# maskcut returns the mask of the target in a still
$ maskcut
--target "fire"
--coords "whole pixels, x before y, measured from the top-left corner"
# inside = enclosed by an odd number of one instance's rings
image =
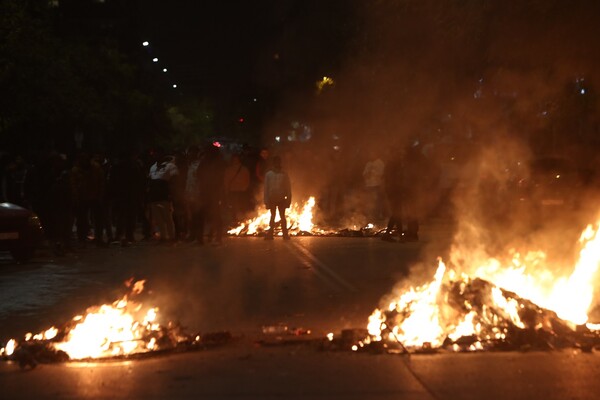
[[[290,208],[286,210],[286,216],[288,220],[288,227],[290,234],[298,234],[301,232],[316,233],[320,233],[313,223],[313,211],[315,204],[315,199],[312,195],[301,207],[298,203],[294,203]],[[255,235],[261,232],[265,232],[269,229],[270,211],[261,205],[257,212],[258,216],[241,223],[239,226],[228,231],[230,235]],[[278,223],[280,219],[278,214],[274,222]]]
[[[369,318],[367,327],[373,341],[387,340],[399,342],[408,347],[439,347],[450,342],[455,350],[461,348],[457,343],[463,338],[469,338],[467,351],[481,349],[487,343],[506,339],[508,335],[516,330],[546,331],[551,332],[560,324],[573,331],[588,320],[588,311],[592,304],[594,293],[593,281],[600,265],[600,223],[586,227],[579,240],[580,250],[578,259],[569,276],[556,276],[546,263],[546,255],[542,252],[531,252],[524,255],[514,252],[509,265],[504,265],[497,259],[488,259],[475,268],[474,278],[449,268],[440,260],[433,281],[418,287],[410,287],[392,298],[385,309],[376,309]],[[595,330],[599,325],[587,324],[588,329]]]
[[[151,351],[159,348],[158,340],[164,337],[165,328],[157,323],[159,308],[146,306],[132,298],[142,293],[145,280],[135,282],[130,281],[126,283],[130,288],[130,292],[111,304],[106,304],[88,309],[85,315],[78,315],[63,329],[52,327],[36,335],[29,333],[25,335],[24,343],[19,343],[13,339],[8,342],[5,348],[0,349],[0,355],[11,356],[20,345],[24,346],[35,341],[46,343],[54,350],[65,352],[71,360],[120,356]]]

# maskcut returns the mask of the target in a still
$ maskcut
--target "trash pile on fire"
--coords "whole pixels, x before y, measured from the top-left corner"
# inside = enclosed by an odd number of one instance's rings
[[[129,292],[113,303],[88,308],[84,314],[76,316],[62,327],[52,327],[37,334],[27,333],[22,340],[10,339],[0,350],[0,360],[15,361],[23,368],[29,366],[33,368],[39,363],[46,363],[93,359],[118,358],[154,354],[161,352],[200,349],[224,343],[231,339],[229,332],[190,335],[177,323],[169,322],[164,326],[158,323],[158,308],[145,306],[143,296],[145,281],[132,279],[125,282]]]
[[[315,197],[311,196],[303,205],[296,203],[292,204],[290,208],[286,210],[286,216],[288,220],[288,230],[291,235],[298,236],[333,236],[356,237],[365,237],[376,236],[382,233],[383,229],[379,229],[370,223],[360,227],[355,226],[338,230],[319,227],[313,222],[314,216],[314,211],[316,202]],[[256,216],[241,223],[236,227],[228,230],[228,234],[234,236],[258,236],[262,235],[269,229],[270,213],[264,206],[260,206],[256,212]],[[280,220],[278,213],[275,219],[275,223],[278,224]]]
[[[594,280],[600,264],[600,225],[586,227],[579,240],[581,248],[578,261],[569,276],[556,277],[544,264],[545,253],[537,252],[522,258],[518,253],[514,254],[511,265],[503,267],[497,259],[488,260],[475,270],[473,277],[450,269],[440,260],[433,280],[425,285],[404,290],[388,299],[387,307],[375,310],[369,318],[367,334],[357,340],[353,347],[355,351],[375,347],[380,349],[401,347],[405,351],[433,351],[441,349],[455,351],[536,349],[580,348],[587,351],[600,347],[600,325],[588,323],[588,311],[592,305],[594,292]],[[532,271],[527,271],[528,262],[534,266]]]

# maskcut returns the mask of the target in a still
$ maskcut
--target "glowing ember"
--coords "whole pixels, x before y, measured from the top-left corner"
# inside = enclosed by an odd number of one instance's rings
[[[288,229],[291,235],[297,235],[302,232],[317,234],[322,232],[315,228],[313,221],[313,211],[315,204],[315,199],[312,195],[301,207],[297,202],[286,210],[286,216],[288,220]],[[257,211],[258,216],[245,222],[240,224],[239,226],[228,231],[230,235],[255,235],[258,233],[267,231],[269,228],[270,212],[262,205]],[[278,223],[280,220],[277,214],[274,222]]]
[[[569,276],[555,276],[546,265],[546,255],[542,252],[532,252],[523,256],[515,252],[509,265],[505,267],[498,259],[484,260],[476,270],[474,278],[448,270],[440,259],[434,278],[430,283],[403,291],[388,303],[387,309],[376,309],[369,318],[368,331],[374,341],[385,340],[399,342],[408,347],[440,347],[445,345],[454,350],[480,350],[487,343],[508,340],[509,336],[520,330],[526,331],[531,335],[552,335],[557,329],[575,333],[576,325],[586,324],[588,318],[587,313],[592,303],[594,292],[593,280],[600,265],[600,236],[598,223],[595,227],[589,226],[584,230],[579,241],[581,249],[576,263]],[[587,324],[587,330],[596,331],[600,325]]]
[[[133,282],[129,280],[130,293],[110,304],[106,304],[88,309],[85,315],[75,316],[70,324],[62,330],[54,327],[35,335],[29,333],[25,335],[24,342],[20,344],[12,338],[4,348],[0,350],[1,355],[11,356],[20,345],[27,345],[35,341],[43,343],[53,350],[66,353],[72,360],[91,358],[111,357],[146,352],[159,349],[159,343],[171,345],[173,341],[177,342],[186,339],[175,330],[164,328],[156,322],[158,315],[158,308],[144,306],[140,301],[130,299],[139,295],[144,291],[144,281]]]

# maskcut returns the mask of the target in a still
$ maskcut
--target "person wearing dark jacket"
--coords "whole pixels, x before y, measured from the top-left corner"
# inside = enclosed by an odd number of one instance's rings
[[[116,239],[120,241],[122,246],[130,246],[135,240],[134,235],[134,231],[138,209],[142,203],[145,179],[145,177],[140,165],[133,156],[132,153],[127,151],[122,153],[110,170],[108,184],[109,196],[113,205],[113,211],[116,222]]]
[[[272,240],[274,235],[276,211],[278,210],[281,224],[282,233],[285,240],[289,240],[285,211],[291,204],[291,185],[289,177],[282,169],[280,157],[273,157],[272,169],[266,173],[265,177],[264,192],[264,201],[266,208],[270,210],[270,228],[265,239]]]
[[[77,161],[71,172],[71,179],[73,187],[74,201],[76,213],[76,218],[77,234],[80,245],[84,246],[88,235],[90,226],[90,220],[94,222],[95,241],[97,245],[104,245],[102,238],[102,233],[105,229],[104,224],[104,219],[102,213],[102,201],[104,197],[105,186],[105,175],[100,165],[92,161],[89,155],[85,153],[81,153],[78,157]]]
[[[384,188],[389,207],[390,215],[386,230],[382,237],[382,240],[393,242],[395,241],[392,234],[395,230],[401,241],[403,237],[403,223],[402,219],[403,209],[403,172],[402,157],[398,156],[388,164],[384,174]]]
[[[209,144],[198,166],[197,171],[198,211],[195,217],[198,219],[192,224],[196,229],[194,236],[198,244],[204,244],[204,238],[205,224],[208,224],[208,236],[209,242],[214,238],[215,244],[219,246],[222,242],[223,226],[221,213],[221,209],[224,199],[224,172],[225,166],[218,149]]]

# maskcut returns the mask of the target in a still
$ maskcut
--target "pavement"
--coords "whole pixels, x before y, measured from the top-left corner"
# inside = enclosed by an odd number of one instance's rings
[[[278,325],[312,330],[304,337],[319,339],[327,333],[349,328],[365,328],[368,316],[384,295],[403,282],[418,284],[428,280],[436,267],[435,257],[444,254],[452,238],[452,228],[442,220],[423,225],[420,243],[390,243],[371,238],[297,237],[288,242],[282,240],[266,241],[259,238],[228,238],[222,246],[196,246],[185,244],[169,247],[141,244],[128,248],[86,249],[59,260],[43,253],[30,264],[16,265],[8,258],[0,258],[0,341],[61,324],[89,306],[113,301],[123,293],[122,281],[132,276],[147,279],[150,302],[159,307],[161,318],[179,321],[190,332],[230,331],[236,340],[224,346],[207,350],[147,357],[140,359],[43,364],[32,370],[20,370],[15,364],[0,362],[0,399],[130,399],[134,398],[155,399],[301,399],[596,399],[600,390],[600,357],[596,354],[570,350],[552,352],[456,353],[392,355],[321,351],[313,342],[270,346],[261,345],[262,327]]]
[[[16,367],[6,363],[0,364],[0,380],[2,399],[273,399],[548,399],[597,399],[600,388],[600,356],[576,351],[563,352],[444,354],[402,356],[320,352],[314,348],[300,345],[291,347],[265,348],[247,343],[238,343],[219,349],[154,357],[141,360],[40,365],[33,371],[22,372]]]

